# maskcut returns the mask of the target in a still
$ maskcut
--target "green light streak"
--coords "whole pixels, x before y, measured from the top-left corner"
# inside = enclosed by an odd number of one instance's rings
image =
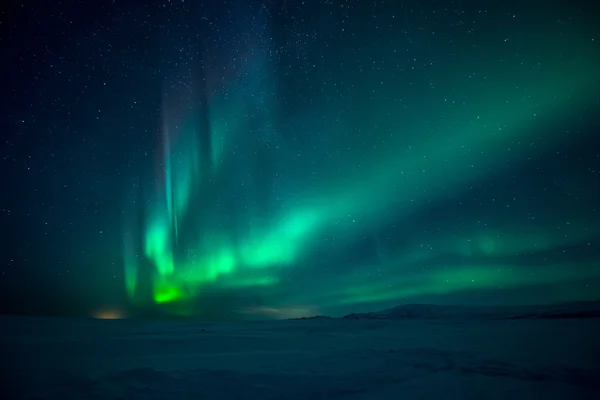
[[[275,265],[284,265],[293,263],[300,255],[309,240],[314,237],[315,231],[322,222],[325,216],[314,210],[305,210],[299,209],[282,219],[277,223],[264,235],[248,242],[241,247],[241,253],[242,263],[247,266],[255,268],[263,268]]]
[[[167,221],[163,218],[156,218],[150,222],[149,229],[146,236],[145,247],[145,255],[155,263],[158,272],[162,275],[168,275],[174,273],[174,264],[172,250],[169,241],[170,231]]]
[[[184,296],[180,287],[162,279],[158,279],[155,281],[154,292],[154,299],[156,303],[160,304],[167,303],[180,300],[184,298]]]
[[[134,298],[137,287],[138,277],[138,267],[136,258],[131,245],[126,244],[124,254],[124,264],[125,270],[124,270],[127,295],[132,299]]]

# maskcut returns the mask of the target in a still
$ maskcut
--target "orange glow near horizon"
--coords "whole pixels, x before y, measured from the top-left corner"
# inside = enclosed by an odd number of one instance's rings
[[[122,319],[126,318],[126,317],[125,313],[120,310],[116,309],[105,309],[103,310],[98,310],[93,313],[92,317],[96,319]]]

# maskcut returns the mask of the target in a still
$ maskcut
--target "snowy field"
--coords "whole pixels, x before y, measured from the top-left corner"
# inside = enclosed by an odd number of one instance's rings
[[[408,306],[390,312],[355,316],[344,319],[321,318],[298,320],[220,324],[205,324],[187,321],[154,321],[11,317],[0,317],[0,344],[2,369],[0,398],[75,399],[519,399],[600,399],[600,317],[590,312],[565,314],[561,310],[546,315],[531,309],[512,315],[477,314],[464,309],[430,309]]]

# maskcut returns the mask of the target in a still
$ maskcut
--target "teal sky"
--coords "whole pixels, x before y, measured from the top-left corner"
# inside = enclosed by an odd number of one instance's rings
[[[52,116],[27,128],[38,139],[7,154],[18,163],[32,153],[44,155],[36,169],[57,171],[52,182],[39,175],[7,201],[7,221],[29,212],[35,234],[26,242],[41,255],[27,258],[20,246],[6,251],[5,283],[27,291],[23,271],[30,267],[34,276],[49,276],[67,299],[80,299],[88,312],[111,308],[123,313],[154,312],[211,318],[287,317],[369,310],[410,302],[505,304],[597,299],[600,287],[598,152],[597,142],[600,83],[600,41],[591,6],[581,2],[435,2],[225,2],[214,7],[183,3],[162,8],[121,6],[101,14],[108,21],[99,31],[101,48],[84,56],[83,45],[64,45],[73,52],[55,50],[61,74],[96,65],[103,75],[57,90]],[[59,131],[60,121],[72,107],[78,122]],[[42,144],[43,123],[54,128],[53,144]],[[27,120],[16,104],[6,117],[13,121]],[[20,205],[19,198],[41,190],[44,196]],[[74,36],[54,35],[52,48]],[[85,140],[69,146],[76,131],[84,132]],[[132,21],[129,29],[114,22],[114,18]],[[118,39],[109,34],[115,25],[123,32]],[[88,105],[74,106],[80,98],[93,98]],[[42,291],[50,298],[54,289],[46,284]],[[66,55],[88,62],[83,68]],[[22,227],[16,237],[28,236]]]

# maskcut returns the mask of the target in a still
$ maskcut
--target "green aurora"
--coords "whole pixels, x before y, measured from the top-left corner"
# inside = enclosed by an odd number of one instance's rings
[[[133,304],[147,306],[142,285],[151,286],[151,302],[173,313],[194,314],[215,293],[258,293],[261,301],[245,307],[262,306],[332,312],[347,305],[369,307],[475,291],[508,290],[573,282],[573,289],[557,297],[568,299],[587,297],[574,283],[600,278],[596,257],[572,259],[559,256],[572,246],[586,246],[600,237],[600,223],[589,215],[598,197],[597,174],[575,178],[570,189],[581,197],[579,207],[570,207],[563,192],[553,195],[546,192],[556,178],[538,171],[558,153],[585,140],[578,127],[597,109],[600,90],[600,52],[590,24],[581,16],[557,27],[556,21],[564,10],[548,10],[540,15],[519,9],[510,15],[490,8],[463,27],[451,25],[438,13],[435,33],[423,14],[394,21],[392,13],[381,9],[377,14],[381,26],[347,22],[352,33],[321,27],[322,39],[304,45],[305,60],[283,72],[283,59],[272,56],[285,36],[260,17],[241,31],[253,50],[236,74],[219,80],[217,62],[202,72],[220,83],[207,90],[166,75],[161,120],[159,175],[145,182],[140,221],[130,218],[125,233],[125,283]],[[204,59],[217,60],[208,47]],[[142,274],[150,275],[150,283],[141,279]]]

